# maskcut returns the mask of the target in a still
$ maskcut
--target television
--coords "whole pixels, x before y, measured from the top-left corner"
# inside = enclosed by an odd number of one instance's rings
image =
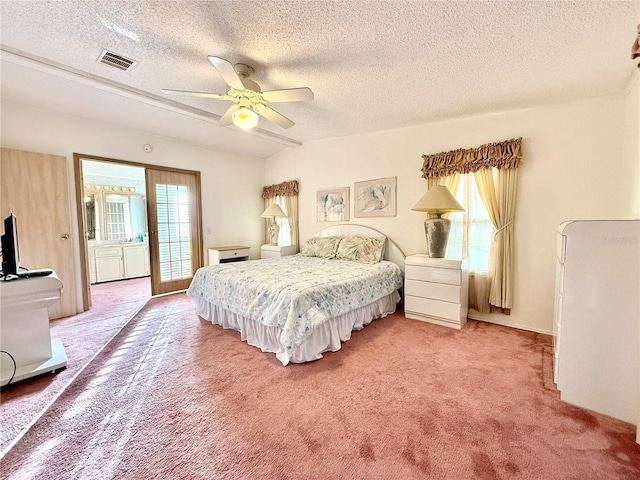
[[[5,277],[8,275],[17,275],[20,264],[19,266],[19,257],[18,240],[17,223],[15,215],[12,213],[4,219],[4,233],[1,237],[2,259],[2,272]]]

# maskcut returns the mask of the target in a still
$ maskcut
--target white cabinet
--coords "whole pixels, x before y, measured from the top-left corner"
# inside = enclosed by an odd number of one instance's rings
[[[209,257],[209,265],[240,261],[245,261],[249,259],[250,252],[250,248],[245,246],[220,246],[218,247],[212,247],[208,249]]]
[[[96,278],[97,282],[103,282],[115,280],[119,280],[124,278],[124,273],[122,257],[122,247],[100,247],[95,249],[96,273]]]
[[[124,274],[125,278],[135,278],[149,275],[149,250],[147,245],[137,245],[133,246],[123,246]]]
[[[63,284],[53,271],[49,276],[26,278],[13,281],[4,281],[0,283],[0,350],[11,353],[11,359],[4,355],[0,356],[0,384],[5,386],[10,379],[14,382],[44,373],[63,370],[67,363],[66,353],[60,339],[51,339],[49,318],[47,309],[60,300]]]
[[[640,220],[599,221],[571,221],[561,224],[558,230],[556,267],[554,339],[554,379],[560,391],[560,400],[637,425],[640,406],[640,364],[638,360],[640,353]]]
[[[124,279],[148,276],[150,272],[149,247],[147,243],[133,243],[125,245],[95,245],[89,247],[89,262],[90,278],[91,284]]]
[[[284,256],[294,255],[296,253],[297,247],[296,245],[286,246],[273,245],[269,244],[266,244],[261,247],[261,259],[272,258],[276,258]]]
[[[429,322],[453,328],[460,329],[464,326],[467,320],[468,276],[466,261],[440,258],[432,258],[425,255],[412,255],[405,258],[405,317]]]

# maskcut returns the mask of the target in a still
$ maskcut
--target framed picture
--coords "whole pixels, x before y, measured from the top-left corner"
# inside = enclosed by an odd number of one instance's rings
[[[345,187],[336,189],[320,191],[317,192],[317,221],[322,222],[345,221],[349,221],[350,200],[349,195],[349,187]]]
[[[355,195],[354,217],[381,217],[396,216],[396,177],[389,177],[380,179],[358,182],[354,183],[354,197]]]

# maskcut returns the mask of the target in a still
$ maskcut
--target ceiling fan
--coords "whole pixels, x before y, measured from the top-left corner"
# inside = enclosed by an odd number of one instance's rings
[[[249,78],[254,71],[251,66],[239,63],[234,66],[229,61],[210,55],[208,58],[221,75],[230,88],[225,94],[162,89],[162,93],[185,95],[226,100],[234,102],[220,119],[217,125],[226,126],[232,123],[244,129],[250,129],[258,124],[258,114],[283,128],[289,128],[293,126],[294,122],[271,108],[269,103],[300,101],[309,101],[314,99],[314,93],[307,87],[276,90],[262,92],[260,86]]]

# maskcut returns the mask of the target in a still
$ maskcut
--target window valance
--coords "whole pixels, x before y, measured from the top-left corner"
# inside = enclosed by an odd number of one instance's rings
[[[522,156],[521,149],[522,137],[501,142],[487,144],[471,149],[460,149],[429,155],[423,155],[423,178],[436,177],[443,177],[458,173],[463,174],[477,171],[483,169],[497,168],[502,169],[515,168],[519,167]]]
[[[299,188],[297,179],[292,181],[289,181],[278,184],[263,187],[262,197],[263,199],[272,198],[279,196],[297,196],[299,192]]]

